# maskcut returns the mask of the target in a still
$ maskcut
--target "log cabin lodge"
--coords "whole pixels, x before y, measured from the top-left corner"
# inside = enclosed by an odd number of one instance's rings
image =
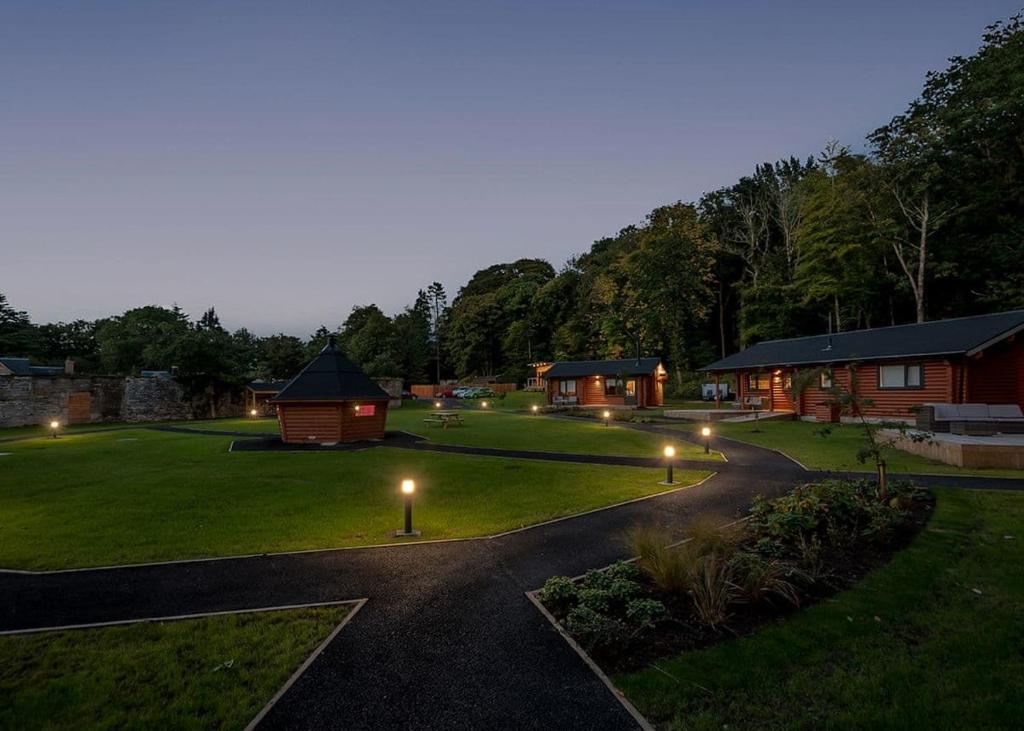
[[[667,373],[657,357],[594,361],[563,361],[550,364],[544,363],[543,377],[547,404],[592,407],[604,406],[634,408],[656,407],[663,405],[664,384],[667,379]]]
[[[793,411],[801,418],[834,422],[840,417],[828,403],[832,386],[852,391],[874,403],[863,410],[866,417],[913,420],[915,408],[925,403],[1024,404],[1024,309],[1007,312],[790,339],[761,342],[702,368],[715,377],[716,384],[725,373],[735,378],[737,401],[742,404],[758,402],[768,411]],[[814,370],[814,376],[795,397],[791,386],[797,373]]]
[[[279,391],[269,402],[276,407],[282,442],[287,443],[341,443],[380,439],[384,437],[389,395],[357,366],[345,357],[332,337],[317,357]]]

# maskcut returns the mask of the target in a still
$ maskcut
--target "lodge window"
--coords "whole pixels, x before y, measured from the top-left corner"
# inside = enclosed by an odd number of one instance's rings
[[[749,390],[760,391],[766,391],[770,390],[770,376],[767,374],[748,374],[748,386]]]
[[[363,404],[355,406],[355,416],[360,417],[370,417],[375,415],[376,404]]]
[[[618,378],[606,378],[604,390],[606,396],[622,396],[624,393],[624,384],[622,379]]]
[[[820,388],[825,390],[833,388],[833,373],[830,371],[823,371],[820,375]]]
[[[576,397],[576,383],[575,379],[570,379],[568,380],[559,380],[558,385],[559,395],[563,397]]]
[[[879,366],[878,384],[880,389],[916,389],[923,388],[923,368],[921,364],[901,364],[899,365],[885,365]]]
[[[625,388],[625,395],[628,397],[636,397],[636,381],[632,379],[626,381]]]

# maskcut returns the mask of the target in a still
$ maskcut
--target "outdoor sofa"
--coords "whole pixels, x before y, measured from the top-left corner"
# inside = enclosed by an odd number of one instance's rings
[[[916,427],[921,430],[938,433],[949,433],[961,435],[987,436],[998,433],[1017,434],[1024,433],[1024,414],[1018,404],[1000,405],[933,403],[925,403],[918,409],[916,417]]]

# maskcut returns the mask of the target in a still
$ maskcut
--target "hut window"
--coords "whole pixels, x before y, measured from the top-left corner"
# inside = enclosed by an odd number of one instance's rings
[[[770,389],[770,382],[768,374],[760,373],[762,374],[748,374],[748,384],[749,390],[762,391],[766,391]]]
[[[625,393],[627,397],[636,397],[636,380],[634,379],[626,380]]]
[[[624,386],[622,378],[605,378],[605,396],[621,396],[624,392]]]
[[[375,415],[375,404],[365,404],[359,405],[355,408],[355,415],[358,417],[367,417]]]
[[[567,380],[561,380],[558,382],[559,390],[559,395],[565,397],[576,397],[576,379],[569,379]]]
[[[831,389],[833,386],[833,375],[831,371],[823,371],[820,375],[820,385],[821,389]]]

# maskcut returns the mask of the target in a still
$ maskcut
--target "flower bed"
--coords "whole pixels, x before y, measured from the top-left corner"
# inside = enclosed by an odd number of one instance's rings
[[[763,624],[841,591],[887,560],[893,552],[909,542],[931,514],[931,496],[904,482],[891,482],[888,501],[878,499],[873,481],[830,480],[804,485],[777,499],[756,498],[747,521],[724,526],[707,520],[694,522],[686,542],[672,548],[666,531],[640,525],[629,532],[628,543],[636,561],[618,563],[575,580],[564,577],[551,577],[540,591],[538,597],[574,638],[608,671],[619,672],[641,667],[656,658],[708,645],[754,631]]]

